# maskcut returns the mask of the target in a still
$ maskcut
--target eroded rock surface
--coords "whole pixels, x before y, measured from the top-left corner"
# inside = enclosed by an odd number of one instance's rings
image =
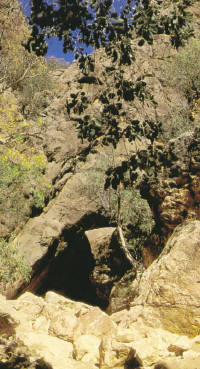
[[[122,326],[129,326],[138,319],[142,319],[149,326],[162,328],[178,334],[185,334],[189,336],[194,336],[199,334],[200,330],[200,324],[199,320],[200,308],[199,302],[200,296],[200,288],[199,284],[200,276],[200,221],[192,221],[175,229],[174,233],[172,234],[159,258],[153,262],[149,268],[144,272],[140,280],[137,292],[138,296],[131,303],[131,308],[127,315],[116,313],[116,320],[120,317]],[[134,291],[135,287],[133,282],[132,288]]]
[[[156,228],[151,236],[145,244],[145,248],[143,252],[143,260],[146,267],[159,255],[167,240],[172,233],[176,226],[181,224],[187,219],[199,219],[199,196],[200,190],[199,186],[200,172],[200,158],[199,154],[200,146],[200,131],[197,127],[194,132],[188,132],[183,134],[175,139],[170,140],[166,147],[159,153],[162,157],[160,170],[158,170],[158,179],[146,179],[141,185],[141,191],[143,196],[148,200],[156,221]]]
[[[158,259],[154,261],[137,282],[137,295],[133,296],[129,307],[109,315],[101,311],[98,307],[75,301],[50,291],[43,297],[36,296],[29,292],[24,293],[17,300],[7,300],[1,295],[0,300],[0,350],[7,369],[15,368],[9,358],[17,351],[19,356],[26,352],[26,359],[31,369],[42,359],[42,365],[48,365],[56,369],[70,368],[81,369],[125,369],[129,368],[154,369],[186,369],[190,368],[197,369],[200,365],[200,309],[199,305],[200,295],[199,281],[200,277],[200,220],[187,222],[176,228]],[[6,349],[10,345],[11,356],[6,355]],[[129,287],[134,291],[136,287],[134,281]]]
[[[102,228],[90,230],[85,232],[88,239],[95,262],[94,268],[90,276],[90,280],[92,284],[95,288],[97,295],[104,303],[106,308],[108,304],[111,290],[114,284],[121,279],[124,274],[131,266],[126,257],[122,251],[120,247],[120,243],[117,236],[117,231],[115,227],[108,227],[106,228]]]
[[[116,320],[116,315],[108,316],[95,307],[67,299],[52,292],[48,292],[45,298],[36,297],[30,293],[26,293],[16,300],[6,302],[6,308],[11,309],[15,312],[15,320],[13,320],[13,330],[6,337],[1,335],[0,346],[1,358],[0,365],[10,369],[30,367],[41,364],[41,369],[51,368],[58,369],[68,368],[83,369],[90,368],[110,369],[139,368],[147,369],[152,368],[156,369],[166,367],[173,368],[174,364],[177,368],[184,369],[188,367],[195,368],[194,364],[198,366],[200,362],[200,336],[190,338],[185,335],[179,335],[160,328],[155,328],[145,325],[141,317],[123,327],[119,316]],[[19,366],[15,367],[15,362],[11,361],[12,356],[17,360]],[[129,312],[125,310],[120,313],[128,316]],[[5,315],[5,324],[8,324]]]

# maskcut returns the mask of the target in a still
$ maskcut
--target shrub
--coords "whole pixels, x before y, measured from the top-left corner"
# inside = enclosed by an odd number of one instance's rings
[[[9,230],[13,230],[25,221],[29,215],[30,209],[33,205],[40,208],[44,206],[45,196],[48,190],[48,186],[44,182],[43,173],[46,163],[45,156],[41,153],[32,153],[32,155],[25,154],[13,149],[7,149],[4,154],[0,155],[0,171],[1,175],[0,180],[0,211],[1,215],[5,215],[6,220],[5,224],[9,226]]]
[[[26,75],[26,76],[18,85],[17,90],[19,93],[19,101],[23,108],[23,111],[26,117],[36,118],[48,105],[48,99],[50,92],[53,88],[53,84],[50,73],[50,69],[45,60],[41,58],[37,58],[41,60],[35,66],[31,68],[30,73]]]
[[[166,78],[171,86],[175,87],[183,92],[190,102],[194,99],[200,97],[200,57],[199,59],[200,51],[200,39],[194,39],[189,42],[185,48],[180,51],[177,55],[175,55],[168,65],[166,69]]]
[[[154,225],[154,222],[150,208],[146,200],[142,199],[138,190],[130,189],[125,189],[117,190],[111,189],[105,190],[104,185],[106,177],[105,171],[109,168],[110,164],[113,160],[112,153],[107,149],[106,153],[97,155],[95,162],[90,168],[86,170],[79,185],[79,191],[89,197],[91,200],[96,201],[101,204],[103,214],[110,218],[111,224],[117,225],[119,215],[128,245],[128,246],[134,257],[134,258],[139,260],[141,256],[141,249],[144,241],[151,232]],[[118,201],[120,197],[120,214],[119,214]],[[93,157],[89,156],[89,160]]]
[[[1,52],[0,65],[1,79],[0,77],[1,85],[1,89],[10,87],[15,86],[18,80],[22,78],[25,71],[29,68],[33,61],[33,55],[29,56],[22,45],[23,42],[29,37],[30,33],[27,23],[23,14],[20,9],[19,1],[13,0],[2,0],[1,3],[0,24],[1,44]]]
[[[200,53],[200,39],[192,39],[184,48],[171,58],[170,62],[166,64],[164,71],[164,75],[167,85],[182,92],[189,102],[189,106],[183,106],[180,108],[176,108],[169,119],[169,122],[163,125],[163,131],[160,138],[165,141],[174,138],[187,131],[193,130],[195,127],[199,126],[199,116],[200,118],[198,102],[200,95],[200,61],[199,57]]]
[[[162,132],[160,136],[161,141],[167,141],[169,140],[177,137],[183,133],[187,131],[189,131],[195,128],[197,124],[197,123],[193,118],[189,109],[185,108],[184,110],[184,107],[181,111],[177,109],[177,111],[175,108],[171,115],[169,121],[162,125]]]
[[[8,92],[0,95],[0,139],[1,141],[0,148],[0,212],[4,219],[5,231],[2,236],[6,236],[6,231],[12,231],[26,220],[30,212],[32,206],[41,208],[44,204],[44,200],[48,189],[48,185],[44,183],[44,173],[46,165],[46,158],[44,154],[35,148],[29,142],[27,145],[26,138],[28,135],[30,127],[29,123],[22,117],[18,110],[17,101],[13,94]]]
[[[3,0],[1,5],[0,22],[1,46],[0,71],[0,93],[10,88],[18,93],[17,95],[22,106],[22,110],[26,117],[34,118],[48,105],[48,91],[53,88],[50,71],[51,69],[45,59],[36,55],[33,51],[29,52],[23,47],[30,35],[30,30],[23,14],[20,9],[18,1],[14,0],[8,0],[7,2]]]
[[[19,255],[17,249],[12,242],[8,242],[1,238],[0,239],[0,285],[11,284],[13,283],[20,278],[22,278],[27,281],[29,280],[30,276],[31,269],[26,263],[24,259],[24,257]]]

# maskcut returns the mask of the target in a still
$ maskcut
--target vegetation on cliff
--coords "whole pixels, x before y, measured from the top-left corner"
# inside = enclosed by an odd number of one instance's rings
[[[0,225],[0,236],[7,242],[11,233],[17,234],[24,223],[31,215],[38,215],[42,210],[48,190],[50,185],[43,180],[47,162],[43,133],[43,110],[50,106],[55,88],[52,82],[52,72],[53,64],[46,61],[43,57],[46,51],[45,37],[56,35],[63,40],[64,51],[74,50],[76,62],[80,69],[79,91],[71,94],[66,103],[66,116],[77,125],[79,137],[89,148],[84,152],[92,154],[112,148],[112,159],[108,158],[108,163],[101,162],[87,174],[88,182],[80,184],[85,194],[92,199],[98,193],[102,206],[102,211],[110,218],[110,222],[123,228],[134,257],[138,257],[145,239],[150,233],[154,225],[153,217],[146,200],[142,199],[137,189],[146,181],[157,180],[159,173],[165,173],[171,164],[170,160],[163,154],[166,141],[198,123],[199,85],[199,38],[189,41],[195,34],[191,9],[194,2],[189,0],[169,1],[165,2],[145,0],[141,2],[136,2],[133,8],[133,1],[127,0],[119,14],[113,9],[111,0],[101,1],[59,1],[56,7],[43,0],[33,0],[31,17],[29,26],[16,0],[1,0],[1,33],[0,85],[0,170],[2,174],[0,180],[0,208],[1,212]],[[166,86],[179,89],[189,102],[185,109],[176,108],[170,119],[173,125],[169,126],[169,121],[161,121],[156,109],[158,105],[153,84],[154,70],[143,70],[140,52],[155,44],[158,36],[165,37],[174,53],[166,58],[165,68],[162,64],[164,58],[160,58],[160,68],[163,72],[158,76]],[[92,46],[95,50],[91,56],[84,53],[81,43]],[[117,154],[117,150],[122,141],[124,145],[124,155]],[[94,94],[88,93],[86,86],[94,86]],[[129,149],[129,145],[134,145],[134,149]],[[197,68],[191,68],[194,63]]]
[[[46,105],[52,86],[48,63],[41,57],[37,57],[34,52],[27,52],[22,44],[30,37],[30,30],[27,22],[20,8],[18,1],[14,0],[1,0],[1,7],[0,24],[1,46],[0,71],[1,76],[0,81],[0,224],[1,268],[0,281],[13,281],[21,274],[27,278],[27,270],[21,257],[17,255],[17,250],[7,243],[10,237],[16,235],[30,215],[33,207],[42,208],[44,204],[44,195],[47,191],[49,185],[44,182],[44,173],[46,165],[46,158],[40,145],[34,143],[32,139],[38,140],[42,130],[42,118],[40,114]]]

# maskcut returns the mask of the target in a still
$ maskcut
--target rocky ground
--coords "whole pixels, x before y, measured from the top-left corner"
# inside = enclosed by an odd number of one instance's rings
[[[0,336],[1,368],[23,368],[39,368],[43,369],[47,368],[64,369],[62,368],[93,369],[97,368],[104,369],[140,368],[147,369],[198,369],[200,365],[200,323],[199,319],[200,311],[199,303],[200,293],[199,283],[200,277],[200,221],[191,221],[175,230],[162,253],[143,274],[140,280],[133,282],[129,287],[136,292],[128,308],[108,315],[98,307],[71,300],[52,291],[47,292],[44,297],[39,297],[27,291],[15,300],[7,300],[1,295],[0,302]]]

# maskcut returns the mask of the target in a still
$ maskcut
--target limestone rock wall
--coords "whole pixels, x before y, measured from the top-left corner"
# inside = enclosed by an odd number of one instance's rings
[[[194,132],[188,132],[175,139],[170,140],[161,154],[163,162],[161,169],[158,173],[157,179],[144,181],[141,185],[141,191],[143,195],[148,201],[152,209],[157,226],[149,240],[147,240],[143,254],[144,256],[144,263],[146,267],[157,257],[164,246],[167,240],[177,225],[181,224],[188,219],[199,219],[199,191],[200,159],[199,155],[200,143],[200,132],[198,127]]]
[[[132,301],[130,310],[126,316],[122,314],[122,319],[120,324],[123,326],[130,325],[140,318],[146,324],[152,327],[157,327],[168,330],[174,333],[183,334],[190,336],[198,335],[200,331],[199,318],[199,296],[200,292],[199,281],[199,272],[200,274],[199,263],[200,221],[192,221],[176,228],[158,259],[154,261],[151,265],[143,274],[137,286],[137,295]],[[116,320],[121,318],[120,312],[113,314]],[[132,288],[134,291],[136,287],[133,281]]]

